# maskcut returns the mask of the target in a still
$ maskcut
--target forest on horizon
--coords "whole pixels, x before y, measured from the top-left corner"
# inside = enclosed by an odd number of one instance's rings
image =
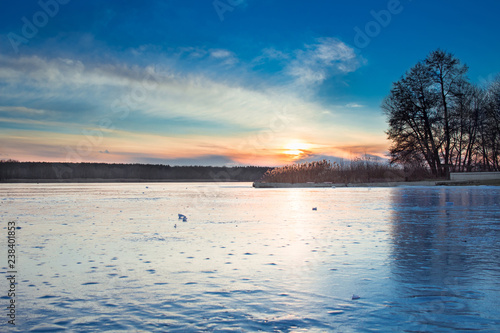
[[[70,163],[48,162],[22,162],[10,160],[0,162],[0,182],[17,181],[28,181],[47,180],[59,182],[67,182],[73,180],[98,180],[137,181],[212,181],[216,182],[235,181],[251,182],[260,179],[265,172],[271,168],[267,167],[247,166],[224,167],[204,166],[179,166],[144,164],[119,164],[97,163]]]

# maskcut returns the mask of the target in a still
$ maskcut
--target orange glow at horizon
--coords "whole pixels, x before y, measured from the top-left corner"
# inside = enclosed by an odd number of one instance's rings
[[[192,160],[193,165],[197,163],[197,158],[201,161],[212,156],[219,157],[219,163],[224,163],[224,156],[228,165],[281,166],[319,158],[342,158],[346,160],[361,157],[366,154],[383,158],[388,147],[388,143],[382,141],[366,143],[368,140],[350,145],[330,145],[321,140],[308,136],[299,136],[301,139],[282,138],[266,145],[240,145],[243,140],[240,136],[229,139],[222,136],[217,137],[197,136],[165,136],[153,134],[122,131],[115,130],[98,141],[91,141],[87,138],[77,133],[71,134],[32,130],[5,130],[0,135],[0,159],[12,159],[22,161],[76,162],[123,163],[175,163],[178,159]]]

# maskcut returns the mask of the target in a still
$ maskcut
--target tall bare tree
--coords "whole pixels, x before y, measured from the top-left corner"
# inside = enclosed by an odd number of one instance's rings
[[[463,98],[464,89],[468,84],[466,76],[467,67],[451,54],[441,50],[437,50],[430,53],[426,59],[418,63],[413,67],[398,81],[394,83],[389,95],[384,100],[382,107],[388,119],[389,128],[387,132],[389,138],[393,143],[390,149],[392,161],[406,163],[413,161],[425,160],[433,175],[443,177],[448,175],[453,161],[452,159],[453,149],[457,149],[452,141],[457,126],[456,115]]]
[[[450,160],[452,127],[450,125],[451,121],[451,113],[453,108],[457,107],[456,102],[459,93],[459,89],[467,80],[465,76],[468,69],[467,65],[461,65],[460,60],[456,58],[451,54],[441,50],[437,50],[430,53],[425,62],[429,70],[433,84],[432,88],[439,97],[437,106],[438,112],[442,117],[441,121],[443,128],[443,140],[444,145],[442,153],[444,162],[444,171],[445,175],[449,175]]]
[[[450,117],[451,139],[450,158],[450,162],[453,166],[453,171],[463,172],[464,171],[471,171],[476,166],[478,158],[478,147],[480,130],[485,120],[485,94],[483,90],[466,82],[465,82],[458,87],[459,91],[455,92],[456,96],[456,106],[452,111]]]
[[[489,170],[500,170],[500,75],[488,86],[486,93],[486,122],[484,126],[484,132],[482,136],[483,140],[482,144],[483,156],[483,168]]]

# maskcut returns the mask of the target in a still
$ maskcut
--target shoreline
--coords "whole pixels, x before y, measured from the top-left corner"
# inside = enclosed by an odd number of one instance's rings
[[[500,179],[494,180],[469,180],[465,181],[447,180],[430,180],[426,181],[404,182],[405,181],[397,182],[384,182],[362,183],[277,183],[255,182],[251,185],[255,188],[334,188],[341,187],[339,188],[350,187],[397,187],[420,186],[494,186],[500,186]]]
[[[359,187],[401,187],[426,186],[500,186],[500,179],[486,180],[465,180],[461,181],[453,180],[432,180],[407,182],[403,181],[363,183],[314,183],[310,182],[306,183],[277,183],[257,182],[236,180],[214,179],[181,179],[177,180],[169,179],[152,179],[148,180],[140,179],[107,179],[93,178],[83,179],[79,178],[77,179],[17,179],[1,180],[0,184],[34,184],[38,183],[48,184],[86,183],[252,183],[252,187],[257,188],[336,188]]]
[[[229,180],[225,179],[125,179],[121,178],[113,179],[89,178],[77,178],[73,179],[14,179],[0,180],[0,184],[15,183],[163,183],[193,183],[198,182],[214,183],[218,182],[229,183],[242,182],[251,183],[252,181]]]

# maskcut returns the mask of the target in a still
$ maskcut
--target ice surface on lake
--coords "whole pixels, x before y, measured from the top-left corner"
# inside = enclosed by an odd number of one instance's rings
[[[438,187],[287,189],[253,189],[250,184],[189,184],[0,184],[0,213],[2,224],[2,252],[6,253],[6,225],[9,220],[17,220],[18,267],[17,328],[19,332],[68,330],[78,332],[122,331],[195,332],[205,331],[226,332],[449,332],[471,331],[496,332],[500,326],[500,189],[493,187]],[[0,306],[6,307],[6,287],[1,288]],[[4,254],[0,278],[4,281],[7,261]],[[184,224],[178,220],[179,212],[189,217]],[[6,316],[2,315],[0,327],[6,327]]]

